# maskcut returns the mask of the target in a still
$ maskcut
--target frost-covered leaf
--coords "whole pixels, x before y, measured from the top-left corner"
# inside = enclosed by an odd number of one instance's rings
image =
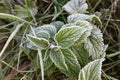
[[[87,21],[81,20],[79,20],[75,22],[76,25],[80,27],[83,27],[87,29],[85,33],[80,37],[80,42],[83,38],[84,41],[89,35],[90,37],[91,32],[93,27],[92,24]]]
[[[74,45],[78,45],[82,43],[90,36],[91,32],[87,30],[79,37],[79,38],[74,44]]]
[[[86,14],[82,14],[76,13],[77,14],[73,14],[67,17],[68,23],[74,23],[79,20],[88,20],[91,16]]]
[[[86,20],[91,22],[95,22],[94,21],[99,24],[100,27],[102,27],[102,23],[99,17],[95,15],[91,15],[83,14],[75,13],[77,14],[73,14],[67,17],[68,24],[69,23],[74,23],[79,20]]]
[[[50,50],[48,48],[46,51],[45,49],[43,60],[44,65],[44,69],[45,71],[49,69],[52,65],[53,63],[50,58]]]
[[[88,8],[88,4],[86,3],[82,5],[78,12],[78,13],[82,13],[86,12],[86,11]],[[82,0],[84,1],[86,0]]]
[[[55,26],[57,30],[57,31],[61,29],[64,24],[64,23],[60,21],[56,21],[51,23],[50,24]]]
[[[75,45],[78,45],[85,41],[90,35],[91,33],[91,31],[93,27],[88,21],[80,20],[76,21],[75,23],[77,26],[86,28],[86,30],[75,43]]]
[[[37,37],[41,38],[45,38],[45,39],[49,40],[50,36],[49,32],[45,30],[40,29],[40,27],[36,27],[38,28],[33,28],[34,31]],[[34,36],[33,32],[31,31],[30,30],[29,34]]]
[[[35,33],[38,38],[43,38],[49,40],[50,39],[50,35],[48,31],[47,30],[43,30],[39,27],[35,28],[33,28]],[[37,50],[36,46],[32,44],[31,44],[30,40],[27,44],[27,47],[31,49]],[[35,35],[31,32],[33,31],[30,31],[29,34],[33,36]]]
[[[103,14],[100,12],[95,12],[95,15],[99,17]]]
[[[78,13],[83,13],[87,10],[88,6],[86,2],[86,0],[70,0],[70,1],[66,3],[63,7],[63,9],[69,13],[69,14]]]
[[[50,52],[50,58],[55,65],[57,67],[61,70],[67,70],[68,68],[65,62],[65,59],[63,54],[61,50],[59,49],[54,48],[54,50],[53,48]]]
[[[73,45],[71,48],[71,49],[77,57],[78,60],[81,66],[82,67],[86,65],[89,61],[89,56],[87,51],[84,47],[84,44],[80,44],[76,45]]]
[[[46,48],[50,45],[49,44],[48,40],[41,38],[36,37],[29,35],[27,35],[27,39],[34,45],[37,47],[42,48]]]
[[[27,48],[35,50],[37,50],[37,46],[36,46],[29,41],[26,46],[27,46]]]
[[[98,24],[102,29],[102,23],[99,17],[95,15],[91,15],[90,19],[88,20],[92,21],[96,21],[94,22],[98,23]]]
[[[80,70],[79,76],[78,80],[101,80],[101,74],[102,68],[101,70],[102,64],[103,60],[104,61],[103,57],[102,59],[98,59],[89,63],[84,67]]]
[[[78,76],[80,68],[80,65],[75,54],[70,50],[68,49],[63,49],[61,50],[64,56],[66,64],[67,64],[68,68],[68,70],[62,71],[70,77],[72,77],[76,78]]]
[[[39,30],[43,30],[47,31],[50,35],[51,38],[53,38],[53,37],[57,31],[57,28],[56,30],[55,26],[47,24],[47,25],[40,26],[38,29]]]
[[[81,27],[86,28],[86,29],[91,31],[91,30],[93,27],[91,23],[87,21],[83,20],[79,20],[75,22],[75,25]]]
[[[103,34],[101,32],[97,27],[93,25],[94,27],[92,30],[90,37],[88,38],[87,39],[84,43],[85,43],[85,47],[87,50],[89,54],[89,56],[93,57],[92,58],[92,59],[96,59],[101,58],[105,56],[104,46],[103,39]]]
[[[50,36],[50,35],[47,31],[43,30],[39,30],[41,31],[36,32],[36,36],[40,38],[44,38],[48,40],[49,40]]]
[[[51,67],[53,63],[50,58],[49,56],[44,62],[44,69],[45,71],[49,69]]]
[[[74,44],[76,40],[77,41],[79,38],[86,30],[85,28],[82,28],[78,26],[70,26],[72,27],[67,27],[60,30],[55,36],[55,40],[58,46],[61,46],[61,48],[67,48]]]
[[[75,26],[75,23],[70,23],[63,25],[61,29],[66,27]]]

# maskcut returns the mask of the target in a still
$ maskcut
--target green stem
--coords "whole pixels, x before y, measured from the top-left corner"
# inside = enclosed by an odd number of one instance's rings
[[[38,49],[38,53],[40,61],[41,70],[42,80],[44,80],[44,70],[42,57],[41,49],[39,47]]]
[[[41,69],[42,80],[44,80],[44,66],[42,57],[41,48],[37,48],[40,61],[40,65]],[[32,27],[31,25],[30,27],[34,36],[37,37],[33,28]]]
[[[118,52],[110,54],[107,54],[106,57],[109,58],[119,55],[120,55],[120,51],[118,51]]]

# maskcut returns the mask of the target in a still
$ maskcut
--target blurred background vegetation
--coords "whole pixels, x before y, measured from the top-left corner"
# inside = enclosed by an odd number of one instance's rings
[[[85,14],[100,14],[100,19],[102,20],[103,26],[101,29],[103,33],[104,37],[104,40],[105,44],[108,44],[106,59],[103,65],[103,80],[119,80],[120,78],[120,1],[118,0],[87,0],[87,2],[89,6],[88,12]],[[26,50],[23,45],[25,42],[25,35],[28,31],[28,25],[22,27],[12,41],[11,41],[2,57],[0,59],[0,64],[1,62],[0,69],[0,79],[3,80],[40,80],[40,70],[38,62],[38,57],[36,56],[36,52],[34,51],[29,52],[29,50]],[[31,21],[39,25],[46,24],[56,20],[60,20],[67,23],[66,18],[69,14],[66,12],[62,10],[62,6],[67,2],[70,0],[0,0],[0,13],[5,13],[12,14],[27,20],[27,21]],[[14,31],[15,27],[16,21],[6,20],[0,19],[0,51],[1,51],[10,34]],[[51,75],[48,79],[49,80],[67,80],[67,77],[57,70],[52,74],[49,73],[52,73],[49,71],[45,73],[48,73]]]

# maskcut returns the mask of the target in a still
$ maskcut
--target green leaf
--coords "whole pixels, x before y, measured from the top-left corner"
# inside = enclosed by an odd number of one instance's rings
[[[33,44],[29,41],[26,46],[27,46],[27,48],[35,50],[37,50],[37,46]]]
[[[86,3],[84,3],[79,9],[78,13],[85,13],[88,8],[88,4]],[[82,0],[84,1],[86,0]]]
[[[37,37],[41,38],[45,38],[45,39],[49,40],[50,36],[49,32],[45,30],[40,29],[40,27],[36,27],[38,28],[33,28],[34,31]],[[32,31],[29,32],[30,35],[34,35]]]
[[[90,20],[91,21],[96,21],[99,25],[101,29],[102,27],[102,23],[99,17],[95,15],[91,15]]]
[[[38,38],[43,38],[49,40],[50,38],[50,33],[49,35],[48,31],[43,30],[39,29],[39,27],[35,28],[34,29],[35,33]],[[35,50],[37,50],[37,47],[34,45],[30,43],[32,42],[28,41],[27,46],[29,48]],[[31,31],[28,33],[33,36],[34,36],[33,32]]]
[[[67,64],[68,68],[68,70],[62,71],[70,77],[76,78],[78,76],[80,68],[80,65],[75,54],[69,49],[63,49],[61,50],[64,56],[66,64]]]
[[[49,40],[50,36],[50,35],[47,31],[43,30],[37,31],[38,30],[34,30],[36,31],[36,36],[40,38],[44,38],[48,40]]]
[[[74,44],[74,45],[78,45],[82,43],[86,40],[88,40],[86,39],[90,36],[91,32],[92,31],[86,30],[79,38]]]
[[[80,26],[81,27],[86,28],[86,29],[91,31],[91,30],[93,27],[91,23],[87,21],[83,20],[77,20],[75,23],[76,26]]]
[[[63,9],[69,13],[69,14],[78,13],[83,13],[87,10],[88,6],[87,3],[84,2],[87,0],[70,0],[70,1],[66,3],[63,7]]]
[[[76,21],[75,23],[77,26],[86,28],[86,30],[75,43],[75,45],[78,45],[82,43],[90,36],[93,26],[87,21],[81,20]]]
[[[97,11],[96,13],[95,11],[95,15],[99,17],[102,16],[102,13]]]
[[[60,49],[52,49],[50,53],[50,58],[55,65],[57,67],[61,70],[67,70],[68,68],[65,62],[64,56]]]
[[[53,63],[50,58],[49,56],[44,62],[44,69],[45,71],[49,69],[51,67]]]
[[[87,29],[76,26],[70,26],[72,27],[67,27],[60,30],[55,36],[55,38],[54,38],[58,46],[61,46],[61,48],[67,48],[74,44],[76,40],[77,41],[79,38],[86,30]]]
[[[81,66],[82,67],[86,65],[90,60],[89,59],[89,55],[87,51],[84,47],[84,44],[81,44],[77,45],[73,45],[71,48],[71,49],[76,56]]]
[[[50,58],[50,50],[46,50],[43,60],[44,64],[44,69],[45,71],[49,69],[52,65],[53,63]]]
[[[75,26],[75,24],[73,23],[69,23],[64,25],[63,25],[61,29],[66,27]]]
[[[74,23],[79,20],[86,20],[90,18],[90,15],[83,14],[75,13],[77,14],[73,14],[67,17],[67,18],[68,23]]]
[[[105,57],[105,53],[103,39],[103,35],[99,29],[95,26],[93,24],[94,28],[92,30],[91,34],[89,38],[88,37],[86,41],[85,39],[84,45],[85,43],[85,48],[86,48],[89,54],[89,56],[91,56],[93,60],[96,59]]]
[[[103,63],[104,59],[98,59],[96,60],[91,62],[86,65],[85,67],[80,70],[79,76],[78,80],[101,80],[101,74],[102,68],[101,70],[102,65],[102,61]]]
[[[47,24],[49,25],[44,25],[39,27],[38,30],[42,30],[47,31],[50,35],[50,36],[52,39],[57,31],[55,27],[56,26],[51,25]]]
[[[100,27],[102,27],[102,23],[99,17],[95,15],[91,15],[83,14],[75,13],[77,14],[73,14],[69,16],[68,17],[67,19],[68,23],[74,23],[79,20],[86,20],[90,22],[96,21],[96,23],[98,23]]]
[[[39,48],[43,48],[41,49],[46,48],[50,45],[49,44],[48,40],[41,38],[36,37],[29,35],[27,35],[27,39],[33,44],[37,47]]]
[[[64,24],[64,23],[60,21],[56,21],[51,23],[50,24],[56,27],[57,31],[59,31],[62,27]]]
[[[50,36],[51,35],[47,32],[49,31],[44,30],[40,30],[38,26],[37,28],[34,28],[35,33],[37,37],[41,38],[45,38],[45,39],[49,40]],[[32,31],[30,31],[29,34],[33,35]]]

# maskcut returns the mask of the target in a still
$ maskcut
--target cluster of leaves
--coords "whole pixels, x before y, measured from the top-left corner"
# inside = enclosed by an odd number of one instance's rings
[[[9,4],[9,6],[4,7],[2,7],[6,5],[1,6],[1,9],[5,10],[7,10],[2,8],[7,8],[11,10],[14,8],[14,11],[0,13],[0,18],[8,18],[22,22],[27,24],[31,27],[30,28],[29,34],[26,35],[27,38],[26,43],[27,48],[37,51],[39,56],[41,71],[42,80],[44,80],[44,75],[51,76],[52,73],[57,69],[58,69],[68,77],[68,79],[73,80],[101,80],[102,63],[104,60],[106,47],[107,47],[103,42],[103,36],[99,28],[100,27],[102,26],[101,22],[98,16],[94,15],[90,15],[84,14],[87,10],[88,6],[85,0],[71,0],[63,6],[63,9],[69,13],[70,14],[67,19],[68,24],[61,21],[50,22],[52,23],[48,24],[47,24],[33,28],[36,24],[29,22],[24,19],[27,17],[32,17],[34,20],[34,16],[37,12],[37,8],[38,7],[34,6],[31,7],[31,3],[33,6],[34,4],[29,1],[25,0],[27,5],[22,7],[18,5],[14,6],[10,5],[12,3],[6,2],[4,2]],[[2,50],[0,54],[0,57],[9,43],[18,31],[24,24],[19,24],[16,28],[15,30],[10,36],[5,46]],[[12,14],[15,13],[15,15],[6,14],[4,13],[9,13],[11,12]],[[27,7],[28,11],[24,10]],[[95,23],[99,24],[97,25],[93,24]],[[7,1],[9,0],[5,0],[3,1]],[[34,10],[36,11],[31,11]]]
[[[67,19],[68,23],[66,24],[65,24],[61,21],[57,21],[34,28],[31,27],[31,30],[27,36],[28,41],[27,46],[27,47],[31,49],[38,50],[38,53],[40,58],[41,72],[43,76],[41,77],[44,77],[44,71],[46,72],[52,70],[53,73],[57,67],[62,73],[66,74],[69,78],[70,79],[77,80],[75,79],[82,80],[101,80],[101,71],[102,63],[104,60],[106,47],[103,42],[103,36],[99,28],[91,22],[96,22],[100,25],[97,26],[101,27],[101,22],[97,16],[96,15],[92,15],[82,14],[83,13],[86,11],[87,7],[87,3],[84,2],[84,0],[71,0],[64,6],[63,7],[67,12],[71,14]]]

